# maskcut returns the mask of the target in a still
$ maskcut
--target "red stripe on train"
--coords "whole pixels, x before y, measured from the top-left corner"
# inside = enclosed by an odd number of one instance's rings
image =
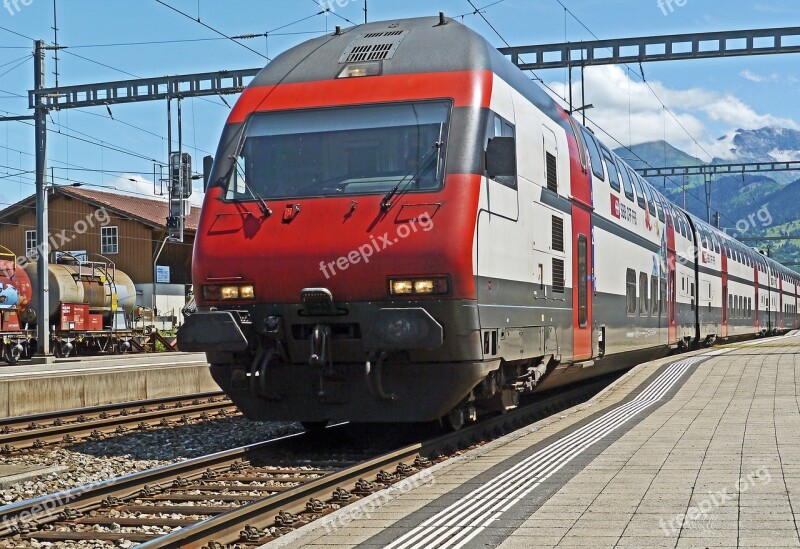
[[[252,112],[373,103],[418,99],[453,98],[456,107],[489,107],[491,98],[493,75],[492,71],[459,71],[452,72],[409,74],[338,79],[247,88],[237,102],[228,119],[229,124],[243,122]]]

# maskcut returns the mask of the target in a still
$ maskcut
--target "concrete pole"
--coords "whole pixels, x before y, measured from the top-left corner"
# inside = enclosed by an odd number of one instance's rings
[[[42,354],[50,355],[49,300],[49,240],[47,190],[47,164],[46,160],[47,148],[47,111],[43,99],[37,98],[35,104],[35,159],[36,165],[36,235],[38,255],[37,266],[37,301],[39,305],[38,318],[38,333],[39,349]],[[36,90],[45,88],[46,75],[45,70],[45,43],[39,39],[35,44],[35,65],[34,86]]]

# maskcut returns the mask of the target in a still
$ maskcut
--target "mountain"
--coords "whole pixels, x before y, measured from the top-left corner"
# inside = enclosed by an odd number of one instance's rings
[[[632,167],[636,169],[647,167],[648,164],[655,167],[662,166],[688,166],[704,164],[703,161],[688,154],[676,148],[664,141],[660,140],[631,146],[630,150],[623,148],[616,149],[615,152]],[[639,159],[644,159],[647,163],[644,162]]]
[[[740,233],[739,238],[765,236],[793,236],[800,234],[800,172],[767,172],[760,174],[714,176],[711,183],[711,209],[722,213],[721,226],[731,234]],[[773,126],[752,130],[740,129],[718,139],[725,144],[725,151],[712,160],[712,164],[787,161],[800,159],[800,131]],[[614,151],[634,168],[647,167],[700,165],[704,162],[663,141],[654,141]],[[706,219],[704,176],[650,178],[650,182],[676,204],[683,206],[685,199],[686,209],[702,219]],[[800,240],[771,241],[773,255],[779,262],[792,263],[800,261]],[[768,243],[748,241],[748,245],[759,245],[763,250]]]
[[[740,129],[717,140],[725,143],[728,151],[723,157],[713,158],[712,164],[729,163],[800,161],[800,131],[776,126],[771,126],[753,130],[746,130]],[[797,173],[785,172],[770,173],[770,177],[779,183],[786,184],[790,183],[797,179]]]

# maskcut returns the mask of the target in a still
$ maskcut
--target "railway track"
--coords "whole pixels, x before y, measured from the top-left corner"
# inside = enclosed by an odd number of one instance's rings
[[[5,535],[43,542],[90,540],[113,543],[125,540],[140,544],[141,548],[207,547],[217,548],[232,544],[241,547],[260,545],[318,518],[404,480],[463,449],[492,439],[585,400],[609,383],[607,379],[598,381],[538,399],[535,403],[455,432],[432,437],[422,442],[405,443],[388,452],[380,452],[354,463],[324,466],[274,465],[286,460],[287,447],[325,447],[327,441],[341,440],[352,426],[344,425],[329,427],[323,435],[296,434],[241,448],[230,450],[7,506],[0,509],[0,542]]]
[[[155,399],[119,404],[98,406],[72,410],[0,419],[0,456],[61,444],[72,444],[84,441],[101,440],[109,436],[116,436],[218,418],[231,417],[240,413],[223,392],[205,392],[178,397]]]

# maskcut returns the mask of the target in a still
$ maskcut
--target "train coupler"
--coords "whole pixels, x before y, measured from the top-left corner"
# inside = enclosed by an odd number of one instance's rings
[[[547,372],[547,367],[545,363],[541,363],[536,366],[529,366],[525,374],[512,380],[509,384],[511,388],[520,393],[533,391],[539,381]]]

